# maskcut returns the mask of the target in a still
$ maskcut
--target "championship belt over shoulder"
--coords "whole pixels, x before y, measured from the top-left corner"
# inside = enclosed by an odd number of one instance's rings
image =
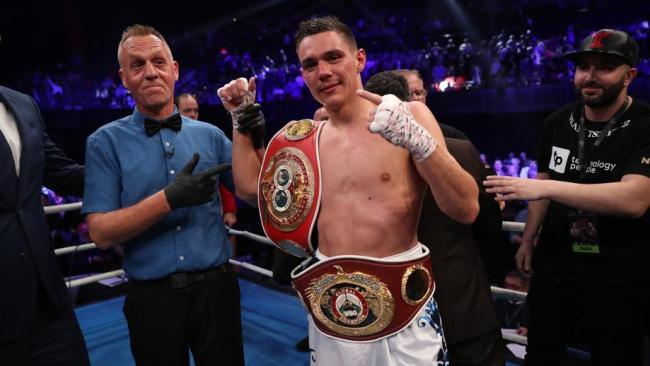
[[[317,124],[313,120],[305,119],[290,122],[271,139],[265,153],[258,182],[258,202],[261,221],[265,234],[285,252],[300,257],[307,257],[314,249],[311,242],[311,233],[315,224],[320,202],[321,185],[318,149],[318,139],[323,123]]]
[[[396,334],[410,324],[434,292],[435,285],[431,270],[431,261],[428,248],[422,245],[422,252],[417,258],[403,261],[387,261],[377,258],[358,256],[335,256],[309,266],[307,261],[292,271],[293,285],[320,332],[334,338],[356,342],[372,342]]]

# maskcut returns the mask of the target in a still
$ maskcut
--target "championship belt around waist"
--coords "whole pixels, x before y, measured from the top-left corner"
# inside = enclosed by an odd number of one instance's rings
[[[333,338],[356,342],[371,342],[393,335],[409,325],[433,293],[435,286],[431,270],[431,261],[428,248],[422,245],[422,254],[414,259],[395,262],[360,256],[337,256],[308,266],[307,261],[292,271],[293,285],[319,331]]]
[[[258,182],[258,203],[262,225],[265,233],[279,248],[292,255],[306,258],[314,249],[311,242],[311,233],[315,224],[320,201],[320,169],[317,144],[322,124],[318,125],[312,120],[291,121],[271,139],[265,153]]]

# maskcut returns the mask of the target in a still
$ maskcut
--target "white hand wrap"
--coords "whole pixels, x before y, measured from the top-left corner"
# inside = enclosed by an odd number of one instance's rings
[[[388,141],[395,145],[402,147],[408,150],[416,161],[422,161],[432,154],[436,148],[437,144],[429,132],[415,120],[406,103],[401,101],[395,96],[391,94],[387,94],[382,97],[382,102],[378,105],[374,120],[370,123],[370,131],[374,133],[379,133]]]
[[[225,99],[221,96],[221,92],[223,89],[232,87],[236,83],[241,80],[244,84],[242,99],[241,103],[234,109],[230,111],[231,117],[232,117],[233,131],[239,128],[238,119],[242,116],[244,109],[255,102],[255,91],[248,91],[249,87],[248,80],[242,77],[232,81],[222,87],[218,89],[217,94],[220,98],[223,104],[232,102]]]

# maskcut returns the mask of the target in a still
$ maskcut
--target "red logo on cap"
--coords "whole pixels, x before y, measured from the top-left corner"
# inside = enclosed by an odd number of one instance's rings
[[[600,31],[593,35],[593,39],[590,48],[595,49],[596,49],[600,48],[604,46],[602,42],[603,39],[609,37],[614,33],[610,31]]]

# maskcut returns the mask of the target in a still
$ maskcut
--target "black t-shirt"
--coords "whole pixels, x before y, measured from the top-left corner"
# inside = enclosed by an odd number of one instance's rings
[[[597,148],[591,148],[606,123],[586,121],[585,154],[589,163],[585,179],[581,182],[578,161],[578,136],[581,102],[570,103],[549,116],[545,123],[538,159],[540,172],[548,173],[552,180],[587,183],[603,183],[620,181],[625,174],[638,174],[650,177],[650,106],[634,98],[633,103],[612,128],[610,133]],[[650,283],[650,209],[640,218],[596,215],[596,223],[600,245],[600,254],[573,254],[569,232],[570,220],[567,215],[574,209],[551,200],[544,220],[537,252],[566,262],[569,273],[625,286],[641,283]]]

